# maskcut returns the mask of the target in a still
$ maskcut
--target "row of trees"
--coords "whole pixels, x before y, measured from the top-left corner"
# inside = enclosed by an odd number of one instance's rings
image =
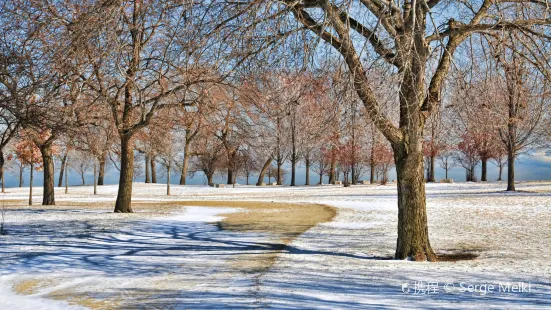
[[[59,144],[66,147],[91,154],[100,172],[109,159],[120,172],[115,212],[131,212],[132,183],[137,165],[133,162],[137,151],[145,155],[146,180],[152,178],[157,161],[170,169],[178,162],[184,184],[187,172],[203,171],[210,181],[217,170],[225,169],[230,184],[241,168],[255,158],[259,161],[261,180],[272,161],[276,163],[278,179],[281,183],[283,162],[291,163],[291,184],[296,184],[296,165],[302,160],[308,169],[315,161],[315,153],[328,160],[330,182],[337,179],[337,168],[354,182],[362,172],[360,157],[369,154],[371,175],[375,173],[375,158],[395,158],[379,165],[383,175],[395,164],[398,184],[398,233],[396,259],[437,260],[429,243],[424,184],[424,158],[428,157],[428,180],[434,180],[434,161],[450,145],[456,145],[470,171],[481,160],[484,172],[487,161],[498,156],[483,149],[497,136],[507,151],[509,178],[514,178],[514,160],[518,153],[531,147],[539,123],[546,115],[549,43],[549,9],[545,1],[374,1],[370,0],[320,1],[313,0],[287,1],[193,1],[94,0],[68,1],[8,1],[1,4],[0,71],[2,126],[1,150],[17,135],[32,142],[40,152],[44,174],[43,205],[54,205],[54,154]],[[450,123],[461,141],[439,144]],[[466,149],[476,149],[476,157],[466,158]]]

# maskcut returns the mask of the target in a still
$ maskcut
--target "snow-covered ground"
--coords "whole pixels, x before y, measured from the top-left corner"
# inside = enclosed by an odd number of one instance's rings
[[[99,195],[91,195],[92,187],[71,188],[68,195],[56,190],[57,207],[40,207],[40,188],[35,189],[35,207],[14,206],[13,200],[27,200],[27,189],[7,189],[4,199],[9,208],[5,216],[7,235],[0,236],[0,309],[68,309],[73,308],[122,309],[145,308],[157,309],[238,308],[397,308],[551,309],[551,183],[530,182],[519,184],[517,193],[504,193],[504,183],[427,184],[430,243],[438,253],[474,252],[479,258],[454,262],[422,263],[391,260],[396,242],[397,208],[395,185],[379,186],[258,187],[213,188],[198,186],[172,186],[172,196],[165,196],[164,185],[135,184],[133,200],[152,203],[173,200],[199,200],[303,202],[327,204],[337,208],[338,214],[332,221],[318,225],[292,241],[283,251],[278,250],[278,238],[270,233],[223,231],[216,223],[228,212],[237,212],[236,208],[179,207],[166,212],[145,212],[136,206],[134,214],[113,214],[112,210],[117,188],[112,186],[99,187]],[[277,251],[277,260],[267,271],[242,267],[244,258],[257,259],[257,255]],[[83,208],[87,203],[98,206]]]

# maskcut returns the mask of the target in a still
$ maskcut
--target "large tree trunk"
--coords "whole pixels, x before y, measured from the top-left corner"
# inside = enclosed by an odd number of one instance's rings
[[[150,162],[150,157],[146,155],[145,158],[145,183],[151,183],[150,170],[150,166],[151,160]]]
[[[260,171],[258,179],[256,184],[257,186],[261,186],[263,182],[265,175],[266,172],[270,166],[273,160],[272,158],[269,158],[265,163],[263,166],[262,170]]]
[[[104,185],[104,179],[106,166],[107,156],[106,154],[103,158],[99,158],[99,171],[97,181],[97,185],[100,186]]]
[[[423,174],[423,156],[421,152],[420,144],[416,151],[412,152],[413,146],[408,153],[403,151],[399,148],[394,148],[398,185],[398,232],[397,247],[395,257],[399,259],[411,258],[417,261],[435,261],[437,258],[430,245],[428,233],[428,226],[426,210],[425,185]]]
[[[43,173],[44,177],[43,184],[43,200],[42,205],[55,205],[55,198],[54,191],[55,187],[54,174],[54,163],[52,155],[52,149],[51,144],[46,144],[39,147],[42,155],[43,165]]]
[[[157,183],[156,172],[156,164],[155,157],[153,156],[151,156],[150,164],[151,174],[151,182],[153,183]]]
[[[481,170],[481,181],[487,181],[487,159],[482,159],[481,161],[482,165]]]
[[[129,213],[133,212],[131,207],[132,185],[134,170],[134,149],[131,137],[125,136],[121,136],[121,150],[120,173],[118,193],[114,212],[119,213]]]
[[[60,170],[58,181],[58,187],[62,187],[63,186],[64,170],[66,169],[66,165],[67,161],[68,152],[66,151],[63,156],[61,161]]]
[[[516,155],[514,150],[510,148],[508,151],[508,180],[507,191],[515,191],[515,171],[514,164]]]
[[[188,152],[188,148],[190,148],[186,145],[185,147],[182,164],[181,175],[179,184],[182,185],[186,185],[186,181],[188,169],[189,159]]]
[[[305,161],[305,170],[306,168],[305,175],[305,185],[308,186],[310,185],[310,160],[309,156],[306,156]]]

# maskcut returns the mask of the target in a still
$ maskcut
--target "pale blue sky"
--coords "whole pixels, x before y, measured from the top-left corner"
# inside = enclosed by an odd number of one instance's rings
[[[551,180],[551,156],[548,156],[543,153],[537,153],[530,157],[523,157],[518,160],[516,164],[516,180],[520,181],[533,180]],[[454,167],[450,172],[448,176],[458,182],[465,182],[465,169],[458,167]],[[118,170],[111,168],[107,173],[105,180],[107,184],[116,184],[118,181]],[[488,163],[488,181],[495,181],[498,176],[498,169],[494,164]],[[11,187],[18,186],[18,175],[14,174],[6,173],[6,186]],[[206,184],[206,179],[202,174],[198,174],[193,178],[188,177],[188,184]],[[81,177],[72,170],[69,175],[69,185],[81,185]],[[297,185],[303,185],[305,181],[305,172],[304,167],[300,166],[298,170],[297,175]],[[43,174],[35,171],[34,180],[34,186],[41,186],[43,179]],[[158,182],[162,183],[166,182],[166,174],[159,165],[158,170]],[[311,184],[317,184],[320,177],[311,170],[310,176]],[[436,170],[436,177],[438,180],[444,178],[444,171],[438,167]],[[171,182],[176,184],[179,182],[179,174],[172,174]],[[24,186],[28,186],[29,174],[27,170],[24,175]],[[92,171],[90,171],[86,177],[87,184],[92,184]],[[220,183],[225,183],[225,176],[215,178],[215,182]],[[395,173],[393,170],[389,176],[390,180],[395,179]],[[476,175],[480,179],[480,167],[477,167]],[[290,183],[290,175],[286,175],[285,183]],[[506,180],[507,172],[505,167],[503,174],[503,179]],[[239,178],[238,183],[245,184],[244,178]],[[256,182],[256,175],[249,180],[252,183]],[[58,174],[56,171],[56,185],[57,183]],[[369,179],[368,174],[362,179]],[[324,177],[324,182],[327,183],[327,177]],[[144,181],[142,176],[138,181]]]

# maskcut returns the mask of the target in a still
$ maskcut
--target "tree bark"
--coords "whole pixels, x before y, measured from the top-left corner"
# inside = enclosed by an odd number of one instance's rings
[[[262,170],[260,171],[258,179],[256,184],[257,186],[261,186],[263,182],[265,175],[266,172],[270,166],[273,160],[272,158],[269,158],[265,163],[263,166]]]
[[[207,181],[209,186],[213,186],[214,185],[213,182],[213,173],[209,173],[208,175],[207,173]]]
[[[97,159],[99,160],[99,171],[97,181],[97,185],[100,186],[104,185],[104,181],[105,171],[106,167],[107,155],[105,155],[103,156],[105,157]]]
[[[487,159],[482,159],[481,161],[482,165],[481,170],[481,181],[487,181]]]
[[[399,259],[411,258],[417,261],[436,261],[437,258],[430,245],[428,233],[428,224],[426,210],[425,184],[423,174],[423,156],[421,152],[421,145],[419,145],[417,152],[404,152],[394,147],[398,186],[398,234],[397,247],[395,257]]]
[[[171,163],[169,163],[169,166],[167,168],[167,195],[169,196],[171,195],[170,190],[170,177],[171,171],[170,167]]]
[[[4,154],[2,150],[0,150],[0,178],[2,183],[2,187],[1,189],[2,193],[5,193],[5,186],[4,169],[4,165],[5,161],[4,158]]]
[[[151,156],[150,164],[151,174],[151,182],[153,183],[157,183],[156,172],[156,166],[155,157],[153,156]]]
[[[188,169],[189,160],[188,151],[188,147],[186,144],[185,148],[183,158],[181,174],[180,181],[180,185],[186,185],[186,181]]]
[[[30,173],[29,190],[29,206],[32,206],[33,200],[32,202],[33,190],[33,177],[34,165],[32,161],[31,160],[30,167]]]
[[[375,182],[375,164],[373,158],[373,149],[372,147],[371,154],[372,159],[370,161],[370,184],[374,184]]]
[[[93,179],[94,195],[97,195],[97,184],[96,180],[97,170],[97,163],[96,159],[94,159],[93,170],[93,174],[94,172]]]
[[[43,165],[43,173],[44,177],[43,184],[43,190],[44,188],[42,205],[55,205],[55,199],[54,190],[55,186],[54,177],[54,163],[52,155],[52,148],[51,144],[45,144],[40,146],[40,150],[42,155]]]
[[[429,169],[430,169],[428,182],[435,182],[435,158],[434,156],[430,156],[430,165]]]
[[[63,186],[64,170],[66,169],[66,165],[68,153],[66,151],[62,158],[60,167],[60,171],[58,181],[58,187],[62,187]]]
[[[119,213],[132,213],[133,211],[131,207],[132,187],[134,168],[134,150],[133,143],[130,136],[121,136],[121,154],[120,173],[118,193],[114,212]]]
[[[329,181],[328,179],[329,184],[335,184],[335,177],[336,179],[335,172],[335,157],[336,156],[332,155],[331,159],[329,175]]]
[[[305,176],[306,180],[305,181],[305,185],[308,186],[310,185],[310,160],[308,156],[305,159],[305,167],[306,171],[305,172]]]
[[[19,187],[22,188],[23,186],[23,171],[24,167],[22,164],[18,167],[20,168],[19,173]]]
[[[227,170],[227,184],[230,185],[228,184],[233,184],[233,180],[234,178],[233,174],[233,170],[230,166]]]
[[[65,169],[65,194],[68,194],[68,170],[70,169]]]
[[[508,177],[507,175],[508,180],[507,191],[515,191],[515,171],[514,164],[516,155],[514,150],[510,148],[508,151]]]
[[[145,158],[145,183],[151,183],[150,170],[150,166],[151,160],[150,162],[150,157],[146,155]]]
[[[296,160],[293,158],[291,161],[291,182],[290,186],[296,186],[296,180],[295,182],[296,176]]]
[[[282,169],[283,162],[279,161],[277,163],[277,185],[282,185],[283,174]]]

